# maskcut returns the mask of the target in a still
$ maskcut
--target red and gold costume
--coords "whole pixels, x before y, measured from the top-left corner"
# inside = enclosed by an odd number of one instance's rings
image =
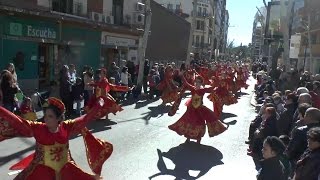
[[[177,100],[178,96],[178,88],[173,81],[173,70],[171,67],[167,67],[165,71],[165,75],[163,81],[161,81],[157,87],[158,90],[162,92],[161,98],[163,102],[163,104],[171,103]]]
[[[219,77],[219,82],[218,86],[215,90],[210,92],[211,93],[208,97],[208,99],[214,103],[214,112],[216,116],[216,117],[220,119],[222,114],[224,104],[225,105],[229,105],[233,104],[237,102],[237,98],[229,91],[232,90],[232,85],[231,87],[230,83],[224,75]]]
[[[123,110],[116,102],[116,100],[108,93],[111,91],[126,92],[130,89],[126,86],[119,86],[109,83],[107,78],[103,78],[100,80],[90,85],[93,86],[95,88],[94,92],[94,96],[92,96],[87,105],[85,109],[86,109],[86,111],[90,110],[95,104],[96,101],[101,97],[105,97],[105,102],[103,103],[108,104],[104,107],[106,108],[108,113],[112,113],[114,114],[118,112]]]
[[[206,125],[208,128],[208,132],[210,137],[215,136],[225,131],[226,127],[221,123],[215,115],[210,109],[203,105],[203,97],[205,93],[212,91],[212,88],[202,88],[198,89],[188,83],[184,80],[186,87],[190,90],[192,94],[192,98],[186,102],[187,110],[181,118],[175,123],[169,126],[169,130],[170,129],[174,131],[180,135],[184,135],[186,138],[195,139],[200,139],[204,136],[206,129]]]
[[[0,106],[0,112],[1,122],[8,122],[7,129],[15,130],[9,135],[17,135],[25,137],[34,137],[36,141],[35,153],[29,156],[10,169],[14,170],[19,169],[25,169],[14,179],[21,180],[44,180],[48,179],[65,180],[75,179],[86,180],[91,180],[95,179],[95,175],[90,174],[83,171],[77,166],[71,156],[69,149],[69,138],[73,135],[80,133],[82,134],[85,142],[88,162],[91,169],[94,173],[100,175],[103,163],[109,158],[113,150],[112,144],[95,138],[93,136],[85,127],[89,122],[106,114],[106,108],[97,103],[88,114],[73,120],[64,121],[59,124],[57,132],[51,133],[45,123],[24,120],[3,108]],[[5,138],[11,138],[8,135],[9,131],[5,131],[6,129],[1,129],[0,134]],[[53,98],[48,100],[53,102],[51,103],[64,104]]]
[[[247,76],[243,70],[242,67],[239,67],[238,71],[237,69],[237,74],[236,83],[237,91],[239,91],[243,86],[246,90],[248,88],[248,84],[246,84],[247,78]]]
[[[180,92],[178,92],[178,97],[175,101],[168,114],[170,116],[174,116],[179,108],[182,99],[185,92],[188,88],[186,84],[187,83],[183,83],[181,89],[180,87]],[[190,84],[194,84],[195,78],[195,76],[196,72],[194,70],[190,69],[187,70],[183,72],[182,71],[183,75],[185,81]]]
[[[33,121],[37,120],[37,116],[32,107],[31,103],[31,99],[26,99],[21,105],[20,107],[21,117],[24,119],[28,120]]]

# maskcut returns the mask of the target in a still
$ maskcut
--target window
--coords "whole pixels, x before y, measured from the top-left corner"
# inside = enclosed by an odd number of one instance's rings
[[[198,7],[198,16],[202,16],[202,8],[200,7]]]
[[[201,30],[203,30],[205,29],[205,22],[203,21],[201,21],[201,28],[200,26]]]
[[[204,36],[201,36],[201,45],[205,44],[204,43]]]
[[[192,41],[192,45],[194,45],[195,41],[195,35],[193,35]]]
[[[201,21],[197,20],[197,28],[195,29],[200,30],[201,28]]]
[[[205,8],[203,8],[203,16],[206,17],[207,15],[207,9]]]
[[[317,34],[312,34],[311,37],[311,44],[317,44]]]
[[[197,34],[196,39],[196,46],[199,46],[199,36]]]
[[[180,10],[181,9],[181,5],[179,4],[176,5],[176,10]]]

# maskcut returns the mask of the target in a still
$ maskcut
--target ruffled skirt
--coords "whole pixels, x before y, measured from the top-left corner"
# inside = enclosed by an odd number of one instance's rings
[[[194,108],[189,106],[187,110],[181,118],[175,123],[169,126],[169,130],[170,129],[176,132],[177,134],[185,136],[186,138],[195,139],[199,139],[204,136],[207,126],[209,135],[211,137],[218,135],[222,133],[227,129],[216,117],[213,111],[212,111],[208,108],[204,106],[200,106],[199,108]]]

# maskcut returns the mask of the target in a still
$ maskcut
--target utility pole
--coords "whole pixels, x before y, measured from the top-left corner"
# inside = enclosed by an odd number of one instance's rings
[[[308,13],[308,23],[307,27],[308,35],[309,51],[310,58],[309,61],[309,65],[310,65],[309,69],[311,72],[312,74],[314,70],[313,68],[312,53],[312,44],[310,28],[311,28],[311,13]]]
[[[193,0],[193,10],[191,14],[191,27],[189,37],[188,49],[187,54],[186,64],[189,65],[191,61],[190,52],[191,54],[193,40],[193,36],[196,24],[197,7],[198,1],[199,0]]]
[[[143,81],[144,71],[145,57],[145,53],[147,45],[149,33],[151,28],[151,22],[152,16],[151,9],[150,0],[145,0],[145,19],[146,17],[145,23],[145,27],[143,36],[140,36],[139,41],[138,51],[139,69],[137,83],[137,89],[141,91]]]
[[[211,39],[211,50],[209,55],[210,61],[212,58],[212,54],[215,50],[214,48],[215,32],[215,21],[216,15],[215,17],[216,13],[215,4],[215,0],[211,0],[210,2],[213,14],[211,31],[212,31],[211,36],[212,36]],[[210,19],[209,20],[210,22]]]

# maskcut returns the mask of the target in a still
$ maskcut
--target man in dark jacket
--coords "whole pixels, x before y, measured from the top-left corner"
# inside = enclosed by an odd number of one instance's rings
[[[320,129],[318,126],[317,128],[313,128],[309,130],[307,135],[308,141],[308,150],[302,155],[300,159],[297,163],[297,167],[295,171],[295,175],[293,179],[294,180],[317,180],[320,173]]]
[[[302,121],[305,125],[296,129],[297,130],[293,131],[292,136],[287,149],[286,152],[288,158],[294,162],[298,160],[303,153],[307,148],[307,133],[311,128],[316,127],[320,127],[320,110],[316,108],[310,107],[306,112],[304,117]]]
[[[294,94],[290,93],[287,97],[286,101],[285,108],[284,112],[280,114],[280,117],[278,121],[277,122],[277,130],[279,135],[289,135],[291,131],[291,127],[292,127],[294,123],[293,120],[293,116],[296,110],[297,106],[295,100],[296,98]]]

